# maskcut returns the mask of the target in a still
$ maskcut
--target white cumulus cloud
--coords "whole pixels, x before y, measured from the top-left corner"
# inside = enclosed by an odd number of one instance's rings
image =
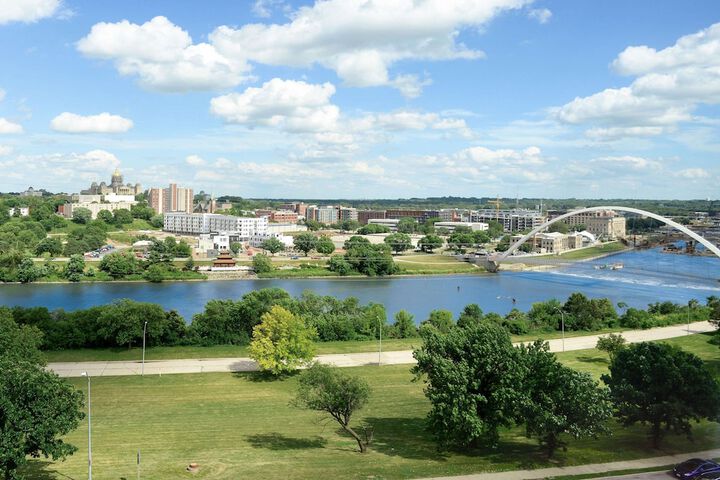
[[[236,86],[247,78],[244,73],[250,68],[244,61],[232,61],[219,53],[213,45],[206,43],[193,44],[191,37],[186,31],[170,22],[166,17],[158,16],[141,25],[135,24],[125,20],[115,23],[102,22],[94,25],[89,34],[77,43],[77,49],[87,57],[109,60],[113,60],[118,71],[122,75],[137,76],[142,87],[153,90],[177,92],[197,90],[214,90]]]
[[[540,24],[544,24],[548,22],[552,17],[552,13],[549,9],[545,8],[539,9],[531,9],[528,14],[530,18],[537,20]]]
[[[275,78],[260,86],[247,88],[243,93],[233,93],[213,98],[211,102],[211,112],[228,122],[250,126],[262,125],[278,127],[291,132],[318,132],[335,130],[340,113],[339,108],[330,102],[330,98],[335,92],[335,88],[331,83],[317,84],[310,84],[302,81],[286,80]]]
[[[206,163],[204,159],[197,155],[188,155],[185,160],[185,161],[188,165],[195,166],[204,166]]]
[[[702,168],[688,168],[676,172],[676,176],[692,180],[705,179],[710,177],[710,173],[706,170]]]
[[[69,133],[121,133],[129,131],[133,126],[132,120],[105,112],[95,115],[84,116],[68,112],[63,112],[51,121],[51,127],[54,131]]]
[[[62,4],[61,0],[0,0],[0,25],[12,22],[23,22],[28,23],[37,21],[52,16],[57,13]]]
[[[693,113],[701,104],[714,105],[720,104],[720,22],[694,34],[683,36],[673,45],[659,51],[647,46],[630,46],[619,54],[611,65],[619,74],[637,76],[629,86],[618,88],[610,88],[586,97],[578,97],[555,111],[556,118],[565,123],[590,125],[587,135],[596,138],[615,138],[623,136],[639,136],[658,135],[672,131],[681,123],[693,121]]]
[[[12,146],[4,145],[0,145],[0,156],[6,156],[11,154],[14,150]]]
[[[10,121],[4,118],[0,117],[0,134],[19,134],[24,132],[23,127],[19,124]]]

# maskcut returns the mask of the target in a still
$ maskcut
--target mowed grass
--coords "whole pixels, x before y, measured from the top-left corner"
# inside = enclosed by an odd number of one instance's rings
[[[566,260],[582,260],[610,253],[619,252],[628,248],[620,242],[610,242],[598,246],[567,252],[560,255],[557,257]]]
[[[395,262],[401,269],[401,273],[416,274],[443,274],[466,273],[484,273],[484,270],[470,263],[458,260],[450,256],[434,254],[418,254],[416,255],[404,255],[394,257]]]
[[[142,454],[142,477],[162,480],[187,478],[220,479],[254,478],[263,479],[399,479],[615,461],[710,449],[720,446],[720,428],[716,423],[702,422],[693,427],[695,441],[691,442],[682,436],[669,435],[659,450],[651,449],[645,427],[621,428],[612,420],[612,435],[595,440],[571,440],[567,452],[560,451],[552,462],[546,459],[534,441],[525,437],[522,428],[505,429],[498,447],[469,451],[439,452],[431,435],[425,430],[425,418],[430,406],[422,393],[423,383],[414,381],[408,365],[351,368],[344,371],[365,378],[372,387],[371,401],[353,420],[354,426],[367,425],[373,427],[375,434],[371,451],[364,455],[357,453],[355,443],[321,415],[290,406],[297,383],[297,376],[271,381],[257,374],[208,374],[93,378],[93,476],[98,479],[136,478],[136,451]],[[86,423],[67,438],[80,449],[65,462],[32,461],[26,472],[29,479],[85,478],[86,473]],[[717,377],[720,352],[707,335],[695,335],[667,341],[694,352],[706,360]],[[559,357],[567,364],[597,376],[607,370],[606,355],[593,350],[562,353]],[[183,469],[191,462],[200,463],[200,472],[194,476]],[[70,380],[77,388],[85,390],[87,382],[80,378]]]

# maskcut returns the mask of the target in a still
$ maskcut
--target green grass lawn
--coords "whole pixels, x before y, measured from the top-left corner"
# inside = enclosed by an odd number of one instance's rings
[[[401,269],[401,273],[412,274],[443,274],[466,273],[483,273],[484,270],[468,262],[460,261],[453,257],[445,255],[431,254],[413,254],[394,257],[395,262]]]
[[[142,451],[142,477],[160,480],[190,478],[215,479],[257,478],[262,479],[398,479],[615,461],[720,447],[720,425],[704,422],[694,426],[695,443],[678,436],[668,436],[660,450],[651,449],[644,427],[622,428],[612,422],[613,435],[595,440],[570,441],[568,452],[560,451],[551,463],[546,459],[533,440],[526,439],[521,428],[504,430],[499,446],[471,451],[440,453],[423,422],[430,406],[422,393],[423,382],[413,382],[408,366],[353,367],[346,371],[366,378],[372,389],[371,402],[353,421],[354,425],[368,424],[374,428],[375,438],[370,453],[363,455],[355,452],[355,443],[318,414],[297,409],[289,405],[296,387],[297,377],[269,382],[256,374],[205,374],[134,377],[99,377],[93,379],[93,440],[94,476],[98,479],[136,478],[135,460],[137,449]],[[35,460],[26,472],[29,479],[83,478],[86,474],[86,428],[84,424],[67,438],[80,449],[64,463]],[[608,366],[593,350],[565,353],[562,358],[571,365],[598,374]],[[720,356],[717,346],[707,344],[708,336],[699,335],[671,341],[694,351],[707,360],[715,363]],[[200,463],[200,472],[194,476],[183,469],[191,462]],[[77,378],[70,381],[81,390],[85,388],[85,379]]]
[[[566,260],[582,260],[594,257],[600,255],[622,251],[628,247],[619,242],[610,242],[598,246],[567,252],[556,257]]]

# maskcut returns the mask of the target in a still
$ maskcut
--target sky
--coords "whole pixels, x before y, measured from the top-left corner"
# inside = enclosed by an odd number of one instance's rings
[[[441,196],[716,199],[720,191],[720,5],[717,0],[328,0],[319,1],[249,0],[0,0],[0,191],[19,191],[30,187],[75,193],[93,181],[108,181],[117,167],[128,181],[152,188],[174,182],[213,194],[260,198],[387,198]]]

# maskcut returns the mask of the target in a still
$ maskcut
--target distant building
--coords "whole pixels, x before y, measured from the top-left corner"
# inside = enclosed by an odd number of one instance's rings
[[[308,206],[302,202],[290,202],[282,204],[277,208],[280,210],[287,210],[292,211],[296,213],[300,216],[306,216],[306,211]]]
[[[532,229],[541,225],[545,222],[546,218],[540,211],[524,209],[496,210],[490,209],[485,209],[481,210],[471,210],[461,214],[462,221],[488,223],[491,221],[496,221],[502,225],[505,232],[514,232]]]
[[[358,210],[358,222],[362,225],[367,225],[370,219],[386,219],[386,214],[385,210]]]
[[[230,251],[224,249],[213,262],[211,269],[211,271],[231,271],[238,270],[236,262],[232,256]]]
[[[25,217],[29,216],[30,211],[29,207],[11,207],[13,208],[9,208],[8,212],[10,216],[14,216],[16,215],[21,217]]]
[[[99,212],[102,211],[108,211],[113,212],[122,209],[131,210],[132,206],[138,202],[132,201],[134,202],[123,202],[105,203],[89,202],[67,203],[58,207],[58,213],[64,217],[70,219],[73,217],[73,212],[79,208],[83,208],[88,209],[91,213],[91,218],[96,219]]]
[[[358,213],[357,209],[350,207],[340,207],[338,214],[338,221],[342,222],[343,221],[358,221]]]
[[[440,217],[440,210],[413,210],[391,209],[385,210],[385,218],[391,219],[414,218],[419,223],[425,223],[428,219]]]
[[[287,210],[279,210],[271,212],[270,217],[271,222],[283,223],[297,223],[299,215],[296,212]]]
[[[42,197],[43,195],[44,190],[34,190],[34,188],[33,187],[29,187],[26,191],[20,193],[20,196],[33,197]]]
[[[626,221],[625,217],[619,216],[615,211],[609,210],[586,212],[568,217],[563,222],[570,226],[584,226],[587,231],[595,236],[610,239],[624,238],[626,235]]]
[[[176,183],[171,183],[168,188],[163,189],[159,188],[150,188],[148,194],[148,202],[149,206],[158,213],[178,212],[193,213],[194,204],[193,201],[193,190],[189,188],[178,187]]]
[[[215,213],[217,209],[217,205],[216,201],[212,195],[208,194],[202,191],[198,195],[198,199],[194,202],[193,209],[193,213]]]
[[[133,185],[129,183],[124,185],[123,182],[123,177],[118,168],[116,169],[112,175],[110,184],[108,185],[104,182],[98,184],[94,181],[87,190],[82,190],[79,194],[86,195],[105,195],[113,193],[120,195],[130,195],[135,196],[142,193],[142,186],[138,183]]]
[[[467,227],[474,231],[484,231],[488,230],[489,226],[487,223],[477,222],[446,221],[445,221],[440,222],[435,222],[435,228],[445,228],[452,233],[457,227]]]
[[[391,219],[385,218],[387,219],[369,219],[367,225],[380,225],[389,228],[391,232],[396,232],[399,223],[399,219]]]
[[[313,205],[307,207],[306,212],[306,219],[316,221],[325,224],[332,224],[337,223],[339,216],[339,207],[331,206],[322,206],[320,207]]]
[[[259,234],[265,234],[268,230],[268,217],[263,217],[257,218],[243,217],[215,214],[197,214],[189,213],[169,212],[164,215],[164,225],[163,229],[168,232],[197,235],[215,232],[227,232],[231,235],[236,235],[242,241],[248,242],[252,236]]]

